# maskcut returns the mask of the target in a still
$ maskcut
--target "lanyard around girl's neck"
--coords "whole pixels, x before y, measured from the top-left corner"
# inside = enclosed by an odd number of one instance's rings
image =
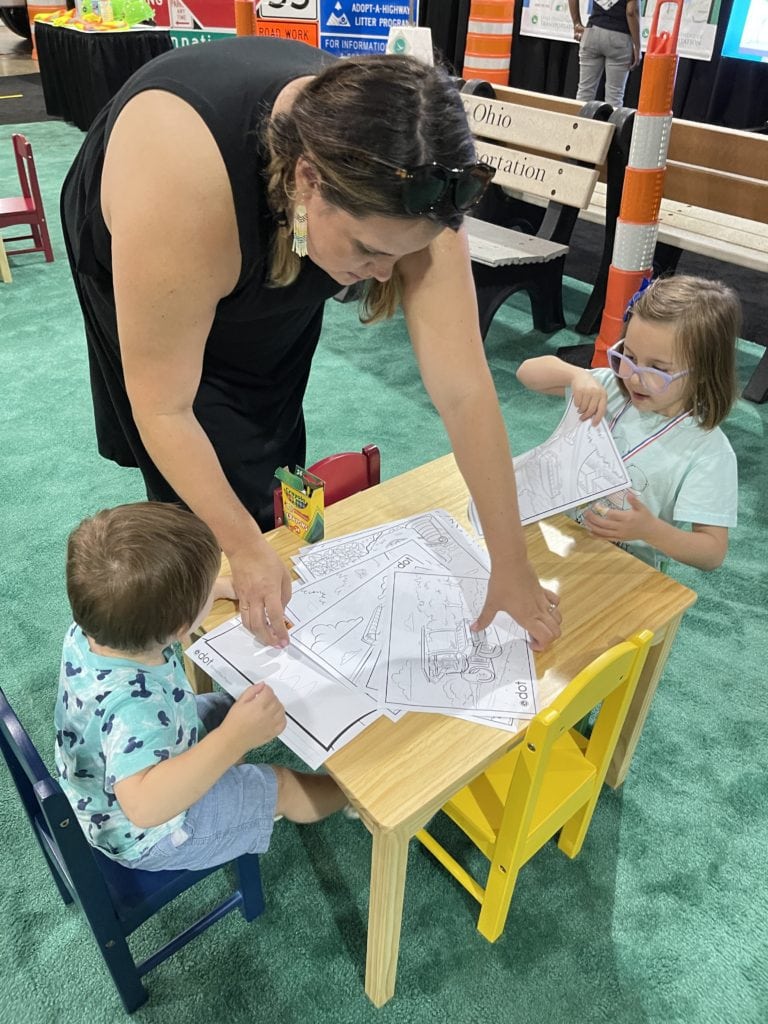
[[[658,429],[621,455],[622,460],[626,463],[642,450],[646,448],[673,429],[690,415],[690,411],[685,411],[672,418]],[[620,411],[614,416],[609,425],[610,432],[613,433],[615,427],[623,415],[631,405],[631,400],[628,399]]]

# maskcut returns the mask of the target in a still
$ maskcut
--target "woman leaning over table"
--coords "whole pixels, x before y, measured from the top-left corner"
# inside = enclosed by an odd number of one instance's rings
[[[380,56],[335,62],[316,49],[288,41],[244,37],[171,52],[140,68],[95,121],[63,187],[62,212],[68,250],[88,336],[92,390],[100,452],[118,463],[141,468],[150,499],[183,502],[211,527],[229,560],[245,624],[263,641],[283,647],[288,641],[281,613],[291,591],[288,570],[261,535],[270,525],[274,467],[305,461],[302,401],[326,301],[343,287],[365,281],[364,319],[390,316],[401,301],[424,384],[443,420],[460,468],[479,510],[492,562],[488,594],[476,626],[484,627],[504,608],[528,630],[538,648],[560,635],[556,595],[542,589],[526,557],[507,436],[483,350],[462,214],[478,200],[490,180],[487,168],[478,165],[460,99],[446,72],[404,57]]]

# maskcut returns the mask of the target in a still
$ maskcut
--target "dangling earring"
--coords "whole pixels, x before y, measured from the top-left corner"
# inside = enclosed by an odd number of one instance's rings
[[[308,255],[307,240],[307,211],[303,202],[298,202],[294,211],[293,228],[292,252],[300,257],[304,257]]]

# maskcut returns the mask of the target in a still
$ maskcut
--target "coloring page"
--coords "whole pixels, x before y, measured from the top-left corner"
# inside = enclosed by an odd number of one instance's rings
[[[345,682],[361,694],[366,694],[378,704],[379,677],[374,673],[382,655],[382,644],[388,642],[389,628],[391,581],[393,570],[391,563],[313,617],[294,626],[290,633],[291,642],[308,658],[317,663],[325,672]]]
[[[525,632],[512,618],[501,612],[485,630],[473,633],[470,628],[485,600],[485,583],[475,579],[397,570],[393,574],[389,640],[382,663],[384,702],[390,707],[447,713],[532,717],[537,712],[538,700],[534,663]]]
[[[487,579],[490,565],[486,551],[477,546],[453,518],[444,510],[434,510],[404,520],[308,547],[293,559],[295,569],[303,581],[310,582],[333,574],[375,554],[412,540],[427,548],[435,559],[449,572],[453,574]]]
[[[332,678],[292,647],[280,650],[262,645],[242,625],[238,615],[197,640],[185,653],[236,699],[250,684],[263,681],[270,685],[285,708],[287,724],[279,738],[311,768],[316,769],[333,753],[341,748],[378,717],[380,712],[365,693],[355,693],[337,679]]]
[[[603,419],[596,428],[588,421],[582,421],[571,399],[557,428],[546,442],[513,459],[521,520],[524,526],[631,486],[631,481],[608,427]],[[470,498],[468,515],[475,528],[482,537],[482,529],[474,502]]]
[[[354,563],[330,575],[294,588],[291,599],[286,609],[286,615],[294,626],[312,618],[337,601],[348,592],[383,569],[395,565],[400,568],[406,568],[411,565],[420,565],[425,568],[442,571],[442,565],[434,559],[428,549],[417,543],[409,541]]]

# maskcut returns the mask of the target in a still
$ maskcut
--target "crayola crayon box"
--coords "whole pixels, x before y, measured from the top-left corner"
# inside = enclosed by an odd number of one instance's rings
[[[285,524],[289,529],[309,544],[324,539],[324,482],[320,479],[301,467],[296,467],[293,473],[282,467],[278,467],[274,475],[280,480]]]

